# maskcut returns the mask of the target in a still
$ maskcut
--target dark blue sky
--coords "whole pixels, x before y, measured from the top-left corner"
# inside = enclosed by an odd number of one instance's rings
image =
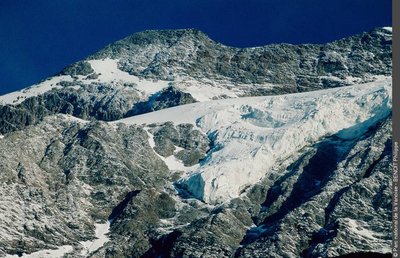
[[[322,43],[327,42],[377,27],[391,25],[391,0],[227,0],[71,0],[0,0],[0,94],[8,92],[28,86],[57,72],[67,65],[83,58],[110,43],[136,32],[148,29],[198,28],[208,34],[211,38],[228,45],[242,47],[284,42],[291,43]]]

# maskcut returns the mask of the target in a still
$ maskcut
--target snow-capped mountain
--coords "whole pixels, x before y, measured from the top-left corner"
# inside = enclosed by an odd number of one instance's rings
[[[57,75],[22,91],[0,96],[0,194],[0,257],[311,257],[332,257],[361,254],[379,256],[391,253],[391,28],[382,28],[324,45],[294,45],[284,44],[242,49],[223,46],[197,30],[152,31],[141,32],[110,45],[84,60],[67,67]]]

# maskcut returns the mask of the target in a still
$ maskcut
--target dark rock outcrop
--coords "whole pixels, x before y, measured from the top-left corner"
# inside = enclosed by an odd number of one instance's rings
[[[181,105],[194,103],[197,102],[191,95],[191,94],[180,91],[171,85],[159,92],[153,95],[147,100],[137,103],[134,106],[131,110],[127,112],[126,117],[137,115],[150,112]]]

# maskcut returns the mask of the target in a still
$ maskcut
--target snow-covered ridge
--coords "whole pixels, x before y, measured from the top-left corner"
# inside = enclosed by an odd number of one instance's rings
[[[60,82],[66,81],[69,82],[75,82],[77,86],[67,86],[70,88],[77,90],[83,85],[87,85],[91,83],[105,83],[113,85],[116,89],[124,88],[137,91],[143,100],[167,87],[171,81],[161,80],[153,80],[141,78],[121,70],[118,66],[119,59],[106,58],[99,60],[87,60],[97,77],[89,78],[86,76],[79,75],[73,78],[69,75],[61,75],[49,78],[42,82],[27,88],[0,96],[0,106],[5,104],[14,105],[18,104],[28,98],[43,94],[53,89],[61,89]],[[214,98],[222,96],[232,98],[236,98],[244,93],[243,89],[235,89],[229,82],[223,83],[219,83],[206,79],[199,81],[189,77],[181,78],[177,76],[173,82],[178,89],[191,94],[197,101],[208,101]],[[246,88],[252,86],[243,84],[242,87]],[[265,87],[274,87],[266,84]]]
[[[97,81],[105,83],[121,82],[126,83],[135,83],[135,89],[142,93],[146,97],[156,92],[160,91],[168,85],[168,82],[160,80],[156,81],[142,79],[138,77],[121,70],[118,67],[118,61],[120,60],[107,58],[100,60],[89,60],[87,61],[91,66],[95,72],[95,73],[99,74],[98,79],[86,80],[86,83],[95,82]],[[85,78],[80,76],[82,80]]]
[[[120,60],[116,59],[105,58],[100,60],[86,60],[90,64],[95,73],[99,75],[97,79],[87,79],[83,76],[78,76],[80,81],[84,83],[98,82],[109,83],[132,83],[131,87],[141,93],[142,97],[146,98],[153,94],[158,92],[167,87],[172,81],[160,80],[151,80],[138,77],[121,70],[118,64]],[[200,81],[189,77],[182,77],[176,76],[173,81],[175,87],[183,91],[191,94],[197,101],[209,101],[216,97],[223,96],[232,98],[236,98],[245,93],[239,86],[237,90],[230,82],[218,83],[205,78]],[[251,87],[252,85],[241,84],[242,88]],[[264,87],[273,87],[273,85],[265,84]]]
[[[80,88],[79,84],[89,84],[94,82],[109,83],[111,84],[116,83],[132,83],[135,89],[142,94],[144,98],[156,92],[160,91],[168,86],[168,82],[160,80],[156,81],[142,79],[136,76],[130,75],[129,73],[122,71],[118,68],[118,60],[110,59],[103,59],[101,60],[91,60],[87,61],[91,66],[96,74],[98,74],[98,78],[92,79],[86,78],[86,76],[78,75],[77,78],[73,78],[69,75],[61,75],[49,78],[42,82],[22,90],[14,92],[1,96],[0,97],[0,104],[9,104],[13,105],[21,103],[24,100],[30,97],[41,95],[55,88],[61,89],[63,87],[58,84],[63,81],[72,82],[76,82],[77,86],[70,86],[70,88],[76,89]],[[131,88],[133,86],[126,86]]]
[[[44,81],[32,86],[19,91],[17,91],[0,96],[0,105],[10,104],[13,105],[18,104],[20,103],[26,99],[31,97],[40,95],[53,89],[54,88],[61,88],[61,86],[57,85],[59,82],[64,81],[73,81],[72,77],[68,75],[69,76],[65,76],[64,75],[60,76],[52,77]]]
[[[192,123],[205,133],[213,133],[217,135],[215,140],[220,149],[214,152],[209,160],[180,180],[196,197],[208,203],[219,203],[238,196],[240,192],[248,185],[253,184],[260,180],[276,163],[289,157],[304,147],[312,144],[324,137],[335,134],[345,139],[355,137],[366,131],[369,127],[390,114],[392,105],[391,94],[391,79],[387,78],[376,82],[359,85],[305,93],[274,96],[219,100],[192,104],[171,108],[147,114],[120,120],[112,123],[141,124],[160,123],[171,121],[176,124],[185,123]]]
[[[165,31],[150,31],[138,33],[120,41],[125,48],[116,43],[108,46],[96,54],[82,61],[87,69],[79,70],[67,69],[62,72],[71,75],[57,75],[25,89],[0,96],[0,104],[17,104],[30,97],[37,96],[55,88],[68,87],[72,89],[78,89],[86,84],[96,82],[136,91],[140,93],[143,99],[167,87],[171,82],[180,90],[189,93],[198,101],[206,101],[219,98],[232,98],[247,95],[274,94],[288,82],[279,80],[279,76],[273,80],[268,78],[275,74],[287,74],[300,78],[308,73],[315,82],[315,75],[320,81],[316,87],[333,87],[374,80],[375,76],[391,74],[390,62],[382,59],[385,69],[366,59],[362,62],[351,58],[343,63],[344,67],[352,66],[356,63],[367,68],[371,65],[376,66],[376,72],[372,74],[368,73],[360,76],[350,71],[340,71],[340,77],[330,72],[318,75],[313,70],[292,68],[286,71],[274,66],[268,69],[261,69],[255,79],[251,71],[246,68],[238,70],[235,64],[232,68],[230,60],[222,70],[215,69],[216,65],[204,65],[195,60],[204,58],[202,52],[198,50],[198,45],[215,50],[214,56],[222,56],[225,51],[229,57],[232,53],[233,48],[217,43],[208,46],[210,39],[203,32],[192,30]],[[253,58],[262,54],[263,49],[269,49],[269,45],[260,47],[245,48],[247,53],[241,66],[246,67],[250,65],[263,66],[264,62]],[[388,26],[373,30],[371,35],[379,35],[387,43],[392,33],[392,27]],[[380,53],[389,53],[388,49],[377,48],[373,43],[364,50],[368,56],[376,56]],[[318,47],[304,56],[310,63],[320,55]],[[347,59],[338,52],[327,50],[325,58]],[[340,46],[351,50],[355,41],[363,36],[360,34],[348,42],[348,46]],[[179,43],[173,46],[166,43],[165,38],[175,37]],[[146,38],[141,44],[130,44],[129,40],[138,36],[138,40]],[[292,91],[296,91],[296,83],[292,82]],[[145,79],[149,76],[163,80]],[[60,86],[61,81],[71,82]],[[126,71],[136,74],[143,74],[140,76],[132,75]],[[379,38],[373,37],[379,45]],[[172,60],[178,61],[176,63],[168,64]],[[157,69],[156,74],[152,72],[153,68]],[[297,86],[307,87],[301,83]],[[206,63],[210,64],[205,58]]]

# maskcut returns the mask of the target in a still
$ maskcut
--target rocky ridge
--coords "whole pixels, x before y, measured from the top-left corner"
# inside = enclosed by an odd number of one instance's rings
[[[60,113],[69,114],[85,119],[93,118],[98,120],[111,121],[134,115],[197,101],[248,96],[273,95],[308,91],[327,88],[344,86],[372,81],[391,74],[391,28],[379,28],[371,31],[323,45],[306,44],[302,45],[278,44],[252,48],[236,48],[225,46],[210,39],[203,33],[197,30],[155,31],[140,32],[108,46],[84,60],[68,66],[59,74],[25,90],[0,97],[0,130],[2,134],[23,128],[40,121],[47,115]]]

